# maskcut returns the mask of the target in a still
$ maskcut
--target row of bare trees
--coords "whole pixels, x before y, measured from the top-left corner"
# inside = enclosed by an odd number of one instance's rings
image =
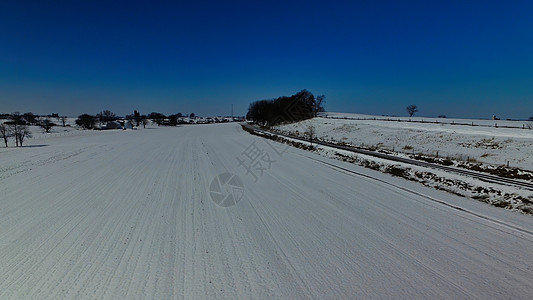
[[[50,120],[50,116],[39,116],[29,112],[22,114],[17,112],[10,114],[2,115],[2,117],[8,119],[8,120],[0,124],[0,137],[4,143],[5,147],[9,147],[9,141],[14,139],[16,147],[22,147],[25,140],[32,137],[32,135],[28,125],[40,126],[44,131],[48,133],[52,127],[57,125]],[[62,121],[64,127],[66,125],[66,117],[59,117],[56,113],[56,118]]]
[[[44,127],[43,125],[48,126],[51,122],[53,127],[57,125],[50,120],[54,118],[61,123],[63,127],[66,127],[67,116],[60,116],[56,114],[45,116],[36,115],[31,112],[27,112],[21,115],[19,112],[15,112],[11,114],[0,115],[1,118],[7,119],[11,120],[8,122],[15,122],[19,124],[38,126]]]
[[[0,137],[3,141],[6,147],[8,147],[8,143],[10,139],[15,138],[16,147],[22,147],[23,143],[27,138],[31,138],[31,132],[27,125],[19,124],[15,122],[8,124],[0,124]]]
[[[164,125],[173,126],[177,126],[180,122],[180,118],[182,118],[187,116],[194,119],[197,116],[193,113],[192,113],[188,115],[183,115],[182,113],[172,114],[167,116],[164,114],[157,112],[153,112],[146,116],[140,116],[143,121],[151,120],[153,124],[157,124],[159,126]]]
[[[75,122],[79,126],[85,129],[94,129],[98,124],[103,125],[113,121],[119,120],[119,117],[114,113],[109,110],[105,110],[95,115],[85,114],[79,115]],[[137,126],[143,125],[144,128],[148,124],[150,119],[155,123],[160,124],[164,118],[167,118],[163,114],[153,113],[147,116],[145,115],[141,115],[136,109],[133,114],[125,117],[133,125]]]
[[[120,118],[116,114],[109,110],[104,110],[95,115],[85,114],[80,115],[75,121],[77,125],[85,129],[94,129],[98,123],[102,125],[114,121],[118,120]]]

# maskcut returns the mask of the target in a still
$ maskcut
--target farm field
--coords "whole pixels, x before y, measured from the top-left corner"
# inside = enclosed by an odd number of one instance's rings
[[[330,141],[342,142],[366,148],[382,149],[399,153],[416,153],[432,156],[447,157],[464,161],[468,160],[493,165],[506,165],[508,161],[510,166],[533,171],[533,130],[527,129],[533,122],[523,121],[483,120],[433,118],[414,117],[410,118],[389,117],[342,113],[327,113],[325,118],[316,118],[292,124],[278,126],[274,127],[283,132],[305,136],[310,125],[314,128],[317,138]],[[457,124],[474,124],[475,126]]]
[[[297,298],[440,298],[527,299],[533,292],[533,217],[425,187],[416,183],[250,135],[234,123],[176,127],[152,127],[136,130],[62,132],[28,140],[24,148],[0,148],[0,299],[70,299]],[[327,125],[318,135],[348,138],[357,143],[356,131],[370,138],[373,124],[317,118],[309,121]],[[511,150],[531,143],[530,131],[524,130],[512,137],[485,134],[499,142],[511,138],[506,154],[489,156],[494,160],[510,159],[532,169],[530,149]],[[477,142],[479,136],[444,130],[442,140],[459,136],[462,143]],[[403,129],[413,145],[427,138],[423,128]],[[421,150],[430,151],[443,147],[452,155],[456,154],[451,142],[435,145],[420,142]],[[235,182],[218,190],[216,178],[228,173]],[[235,203],[221,202],[217,195],[231,195]],[[302,123],[286,130],[301,130],[306,124]],[[390,136],[397,133],[391,122]],[[393,145],[404,146],[405,142],[397,140]]]

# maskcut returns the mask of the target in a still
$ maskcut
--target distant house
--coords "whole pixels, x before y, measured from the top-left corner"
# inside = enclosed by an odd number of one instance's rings
[[[116,121],[111,121],[110,123],[109,121],[103,129],[122,129],[122,125],[118,122]]]

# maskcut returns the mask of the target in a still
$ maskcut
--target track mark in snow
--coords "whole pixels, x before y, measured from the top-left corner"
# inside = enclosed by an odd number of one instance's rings
[[[530,233],[533,229],[533,222],[524,216],[498,210],[493,215],[479,202],[465,207],[428,200],[427,196],[438,199],[431,191],[390,185],[385,174],[372,178],[373,173],[362,170],[360,175],[303,157],[310,153],[291,148],[256,184],[234,161],[250,143],[261,140],[244,132],[235,124],[219,124],[118,132],[111,134],[88,134],[50,139],[47,147],[2,152],[0,167],[14,172],[40,162],[41,166],[1,179],[0,184],[0,299],[107,299],[152,298],[156,299],[191,298],[421,298],[519,298],[533,293]],[[235,205],[225,209],[210,201],[209,184],[216,175],[225,172],[239,175],[246,190],[245,197]],[[523,221],[523,231],[503,225]]]
[[[341,170],[348,174],[355,175],[377,181],[421,197],[444,206],[457,210],[469,215],[474,216],[507,228],[527,234],[531,239],[527,239],[533,242],[533,235],[533,231],[514,225],[500,221],[490,217],[483,215],[477,213],[456,205],[451,204],[446,202],[410,189],[391,183],[381,179],[364,174],[323,161],[312,157],[306,156],[307,158],[328,166],[333,169]]]

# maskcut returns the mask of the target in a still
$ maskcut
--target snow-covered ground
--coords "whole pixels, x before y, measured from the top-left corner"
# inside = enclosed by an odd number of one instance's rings
[[[519,128],[526,127],[532,123],[532,121],[522,120],[506,120],[478,119],[445,118],[424,117],[414,116],[413,117],[399,116],[371,115],[352,113],[324,112],[319,115],[330,118],[363,119],[390,120],[390,121],[394,120],[418,122],[436,122],[450,124],[461,124],[478,126],[499,127],[514,127]]]
[[[60,119],[54,118],[50,118],[50,121],[57,125],[51,128],[47,134],[40,126],[28,126],[31,133],[32,137],[28,138],[24,143],[25,144],[31,139],[35,139],[40,140],[52,137],[71,135],[84,135],[90,132],[80,129],[75,123],[76,118],[67,118],[65,122],[65,128]],[[1,124],[10,120],[0,119],[0,124]],[[10,145],[15,146],[14,140],[11,140],[12,143]]]
[[[356,118],[364,120],[315,118],[297,123],[279,126],[275,128],[284,132],[306,136],[305,132],[312,126],[316,132],[317,137],[324,140],[342,142],[367,148],[385,149],[391,151],[407,153],[417,153],[463,160],[477,161],[482,163],[494,165],[506,165],[508,161],[510,166],[529,170],[533,170],[533,130],[525,129],[529,123],[524,121],[505,121],[452,119],[411,118],[412,122],[408,122],[409,118],[391,118],[387,121],[387,117],[340,113],[328,113],[327,117],[344,118]],[[455,124],[470,124],[473,123],[478,126],[459,125]],[[516,127],[518,128],[502,128],[502,126]]]
[[[314,153],[275,143],[246,133],[235,123],[212,125],[150,128],[136,130],[98,131],[28,140],[28,147],[0,149],[0,299],[11,299],[252,298],[266,299],[279,298],[305,299],[310,298],[437,298],[528,299],[533,292],[533,218],[425,187],[419,184],[344,162],[325,158]],[[242,184],[244,195],[235,206],[221,207],[211,200],[213,178],[227,172],[234,174]],[[263,170],[245,168],[257,152]]]

